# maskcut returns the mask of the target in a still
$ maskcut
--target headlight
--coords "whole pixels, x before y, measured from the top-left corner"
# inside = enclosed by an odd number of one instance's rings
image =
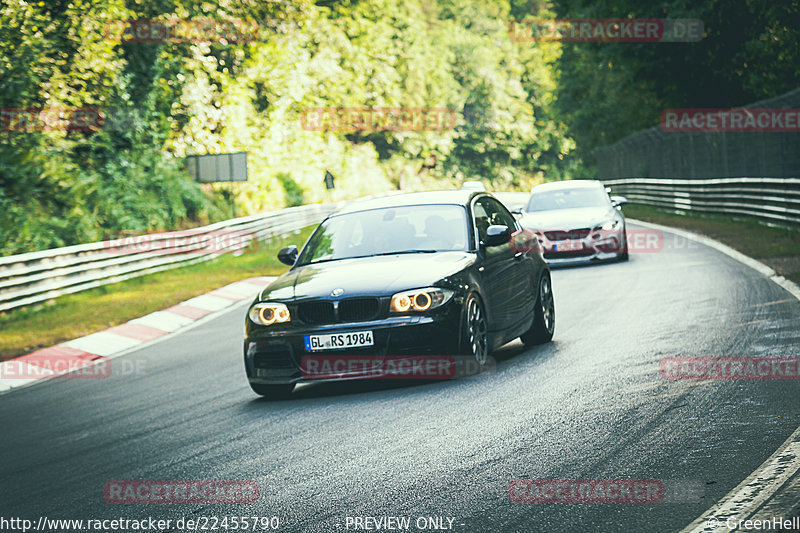
[[[613,219],[604,223],[601,227],[602,230],[607,231],[608,231],[612,230],[618,226],[620,222],[618,219]]]
[[[251,308],[249,312],[249,317],[251,321],[257,324],[268,326],[277,323],[285,323],[290,322],[291,318],[289,310],[286,305],[279,303],[258,303]]]
[[[396,313],[405,313],[411,311],[415,311],[420,312],[434,309],[443,305],[452,298],[454,292],[448,289],[436,288],[426,288],[401,292],[392,296],[390,308],[391,312]]]

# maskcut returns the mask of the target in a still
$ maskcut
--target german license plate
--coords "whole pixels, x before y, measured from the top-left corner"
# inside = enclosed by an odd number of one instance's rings
[[[569,251],[579,251],[583,249],[583,245],[582,241],[578,240],[568,240],[553,245],[553,251],[560,251],[564,252]]]
[[[311,335],[305,336],[305,347],[306,351],[319,351],[372,346],[374,345],[373,332],[370,330],[355,332],[320,335]]]

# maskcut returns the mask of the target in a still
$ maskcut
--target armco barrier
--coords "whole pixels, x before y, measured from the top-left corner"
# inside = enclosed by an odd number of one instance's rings
[[[247,247],[253,239],[262,240],[274,235],[281,235],[319,222],[338,208],[339,204],[315,204],[284,209],[280,211],[233,219],[186,231],[155,234],[132,238],[77,245],[4,257],[0,257],[0,312],[44,301],[62,295],[72,293],[142,275],[178,267],[206,260]]]
[[[741,177],[739,178],[693,179],[631,178],[602,180],[606,186],[611,188],[612,194],[625,196],[631,201],[679,211],[753,216],[768,222],[784,225],[800,225],[800,178],[763,178]]]

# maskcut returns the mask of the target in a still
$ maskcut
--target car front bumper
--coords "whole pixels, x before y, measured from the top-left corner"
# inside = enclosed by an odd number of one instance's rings
[[[335,375],[314,375],[307,371],[309,358],[325,359],[358,360],[388,360],[399,356],[417,359],[424,357],[448,356],[457,353],[460,321],[460,305],[450,301],[445,307],[430,315],[397,316],[365,322],[302,327],[280,330],[248,324],[244,347],[245,368],[250,384],[286,384],[302,382],[334,381],[380,377],[345,365],[343,369],[338,366]],[[362,332],[367,330],[372,331],[374,344],[368,347],[307,351],[304,338],[308,335],[315,335]]]
[[[544,259],[550,265],[563,265],[584,263],[616,259],[626,251],[625,230],[620,230],[598,235],[595,231],[581,239],[570,241],[550,241],[545,236],[541,237]]]

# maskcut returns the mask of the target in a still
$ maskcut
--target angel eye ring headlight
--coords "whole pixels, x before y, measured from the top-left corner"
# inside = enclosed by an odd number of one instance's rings
[[[250,308],[249,315],[250,320],[257,324],[267,326],[277,323],[286,323],[291,321],[290,311],[286,305],[279,303],[271,303],[259,303]]]
[[[405,313],[411,311],[415,311],[420,312],[434,309],[443,305],[452,298],[454,292],[448,289],[436,288],[428,288],[406,291],[393,295],[391,301],[390,310],[394,313]]]
[[[417,310],[422,311],[426,310],[430,308],[432,304],[432,299],[430,295],[426,292],[420,292],[415,295],[413,299],[413,307]]]

